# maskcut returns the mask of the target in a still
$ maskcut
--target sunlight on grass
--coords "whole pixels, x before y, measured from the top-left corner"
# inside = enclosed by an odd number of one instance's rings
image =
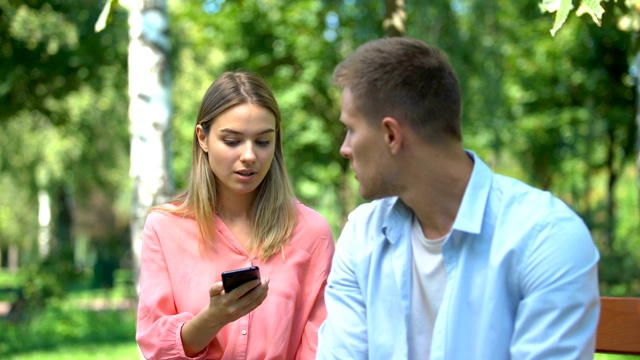
[[[134,341],[129,343],[88,344],[73,346],[72,345],[59,347],[49,350],[43,350],[35,352],[25,353],[13,356],[9,356],[6,360],[94,360],[140,360],[139,349]]]
[[[640,360],[640,356],[632,355],[627,355],[607,354],[595,354],[594,360]]]

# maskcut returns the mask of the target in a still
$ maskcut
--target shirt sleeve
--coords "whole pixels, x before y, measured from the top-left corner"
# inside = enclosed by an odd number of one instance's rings
[[[325,296],[324,293],[327,282],[327,278],[331,268],[331,262],[334,254],[335,246],[332,233],[330,228],[327,224],[322,235],[315,240],[318,244],[317,249],[312,255],[315,266],[315,270],[308,293],[305,295],[312,303],[307,321],[304,327],[300,345],[296,355],[296,359],[315,359],[317,351],[318,341],[318,332],[321,325],[326,318]]]
[[[358,247],[353,244],[357,237],[353,221],[348,221],[338,241],[325,293],[325,299],[327,311],[327,318],[320,328],[317,359],[364,359],[368,357],[367,348],[368,344],[367,325],[365,302],[356,271],[356,264],[353,251]],[[360,252],[365,250],[360,248]]]
[[[136,339],[142,353],[146,359],[191,359],[185,354],[181,339],[181,327],[195,316],[189,313],[176,313],[176,307],[173,299],[172,288],[162,246],[153,221],[160,220],[152,212],[147,219],[144,229],[141,256],[140,290],[137,320]],[[195,359],[203,359],[208,352],[205,348]]]
[[[514,332],[511,344],[511,357],[515,359],[592,359],[595,349],[595,339],[600,309],[597,267],[599,254],[584,223],[572,212],[565,211],[550,217],[554,221],[540,226],[535,240],[531,242],[519,274],[521,287],[522,299],[517,309]]]

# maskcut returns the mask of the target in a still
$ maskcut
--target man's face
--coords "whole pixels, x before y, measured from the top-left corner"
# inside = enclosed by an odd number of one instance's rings
[[[390,169],[385,169],[385,164],[388,164],[388,154],[381,125],[372,125],[359,113],[355,107],[351,92],[348,88],[343,91],[342,98],[342,108],[340,120],[346,127],[347,132],[340,150],[341,155],[349,160],[352,168],[359,183],[359,190],[362,197],[367,200],[371,200],[392,195],[391,191],[386,179]]]

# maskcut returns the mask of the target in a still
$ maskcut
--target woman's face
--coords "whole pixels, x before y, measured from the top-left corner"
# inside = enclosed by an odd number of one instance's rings
[[[276,135],[276,122],[274,114],[266,108],[253,104],[240,104],[225,111],[213,120],[208,136],[206,136],[201,125],[197,125],[196,131],[200,147],[208,154],[209,165],[219,182],[221,192],[231,195],[242,195],[251,194],[255,191],[266,175],[274,158]]]

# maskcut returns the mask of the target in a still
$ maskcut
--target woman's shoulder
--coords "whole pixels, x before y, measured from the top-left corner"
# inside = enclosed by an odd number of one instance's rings
[[[289,245],[302,249],[311,254],[315,254],[319,252],[333,254],[334,245],[334,239],[331,228],[326,218],[317,211],[297,201],[296,205],[298,210],[298,215],[296,225],[293,231]]]
[[[326,218],[317,211],[309,207],[298,201],[297,200],[296,204],[298,212],[298,224],[307,227],[316,228],[314,229],[322,230],[331,229]]]
[[[178,206],[172,203],[166,203],[161,205],[151,208],[147,216],[146,222],[149,224],[153,224],[181,222],[186,220],[190,220],[191,218],[185,214],[181,214],[179,210]]]

